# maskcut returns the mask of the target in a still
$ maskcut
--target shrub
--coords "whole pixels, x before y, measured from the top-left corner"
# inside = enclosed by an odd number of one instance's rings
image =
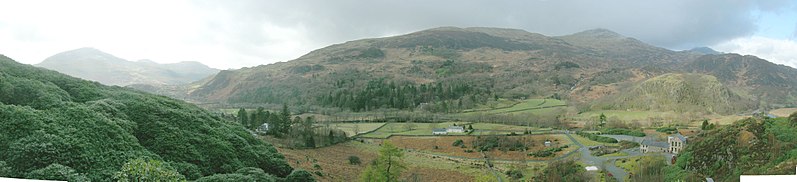
[[[123,165],[121,170],[113,177],[120,181],[148,181],[153,180],[176,181],[185,181],[185,177],[179,173],[170,166],[158,160],[150,159],[133,159]]]
[[[631,136],[642,137],[646,136],[644,132],[632,130],[617,128],[607,128],[602,130],[601,130],[603,134],[620,135],[627,135]]]
[[[286,177],[285,180],[287,182],[313,182],[317,181],[313,178],[312,174],[305,170],[300,169],[296,169],[298,170],[295,170]]]
[[[322,170],[322,167],[320,165],[316,163],[316,164],[313,165],[313,168],[317,170]]]
[[[357,165],[361,164],[361,161],[359,157],[355,156],[349,156],[349,158],[348,159],[350,164],[353,165]]]
[[[673,127],[664,127],[656,129],[657,132],[668,133],[666,134],[671,134],[675,132],[677,132],[677,128]]]
[[[616,139],[608,137],[601,136],[589,133],[583,132],[577,132],[577,134],[584,137],[594,141],[606,143],[618,143],[618,141]]]
[[[516,179],[521,179],[523,176],[522,171],[519,169],[511,169],[505,172],[505,174],[511,178]]]
[[[562,151],[563,148],[568,148],[569,146],[567,145],[566,145],[559,147],[549,148],[542,150],[534,152],[528,154],[529,156],[540,157],[544,157],[555,156],[555,153],[561,151]]]
[[[458,139],[452,143],[452,146],[464,146],[464,144],[463,140],[459,139]]]
[[[53,180],[58,180],[79,181],[91,181],[87,177],[83,175],[76,172],[71,167],[65,166],[55,163],[41,169],[34,170],[27,174],[26,178],[32,179]]]

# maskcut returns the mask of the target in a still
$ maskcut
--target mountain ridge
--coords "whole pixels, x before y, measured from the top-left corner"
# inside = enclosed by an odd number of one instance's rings
[[[656,47],[605,29],[595,29],[562,36],[550,36],[514,29],[488,28],[480,27],[470,28],[444,27],[431,29],[390,37],[355,40],[329,46],[312,51],[294,60],[230,71],[194,84],[193,88],[185,91],[191,97],[219,103],[276,104],[309,105],[327,107],[359,108],[368,109],[379,106],[330,105],[329,101],[373,97],[380,98],[368,85],[385,85],[392,89],[393,94],[400,91],[413,92],[422,92],[420,87],[438,86],[455,88],[465,85],[460,93],[453,94],[447,91],[426,93],[434,96],[415,96],[404,99],[412,100],[412,107],[429,102],[457,102],[464,99],[465,103],[487,97],[514,98],[557,98],[583,103],[594,104],[602,98],[627,92],[629,87],[651,78],[669,73],[692,73],[709,75],[717,78],[722,85],[744,100],[766,101],[765,105],[779,107],[788,106],[797,94],[790,91],[796,78],[787,76],[797,73],[795,69],[781,68],[766,60],[732,54],[712,55],[699,54]],[[740,74],[745,71],[732,64],[724,66],[723,62],[737,62],[747,60],[756,66],[744,78],[727,76]],[[752,83],[782,83],[769,85],[766,89],[747,88],[752,84],[734,84],[748,79]],[[741,112],[754,109],[750,106],[745,108],[736,108],[729,112]],[[593,87],[614,90],[605,92],[593,92]],[[381,99],[387,106],[390,101]],[[439,95],[448,92],[449,96]]]
[[[47,58],[40,63],[36,64],[37,66],[54,70],[77,77],[95,81],[105,84],[123,86],[135,84],[164,85],[187,84],[215,74],[219,70],[194,61],[186,61],[175,63],[163,64],[159,64],[149,60],[129,61],[101,51],[95,48],[85,47],[56,54]]]

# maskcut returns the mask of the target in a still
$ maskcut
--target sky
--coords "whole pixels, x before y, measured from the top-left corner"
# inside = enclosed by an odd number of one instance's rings
[[[0,53],[23,63],[36,64],[57,53],[84,47],[92,47],[131,61],[146,59],[161,63],[170,63],[184,61],[198,61],[215,68],[232,69],[292,60],[316,49],[352,40],[399,35],[441,26],[514,28],[551,36],[565,35],[596,28],[605,28],[656,46],[677,50],[706,46],[719,51],[753,55],[781,64],[797,68],[797,1],[791,0],[602,0],[475,0],[471,1],[451,0],[430,1],[426,0],[307,0],[234,0],[230,1],[210,0],[142,0],[130,1],[102,0],[0,0]]]

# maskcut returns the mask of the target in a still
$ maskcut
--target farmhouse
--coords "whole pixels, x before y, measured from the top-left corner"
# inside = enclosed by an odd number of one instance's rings
[[[452,133],[464,133],[465,131],[464,132],[464,127],[462,126],[450,126],[446,128],[446,131]]]
[[[640,150],[642,153],[655,152],[667,152],[667,151],[669,147],[667,143],[665,142],[657,142],[653,140],[651,140],[643,139],[641,143],[640,144]]]
[[[447,129],[441,128],[436,128],[432,130],[432,134],[435,135],[446,135],[447,133]]]
[[[670,152],[674,154],[678,154],[679,152],[683,150],[687,142],[687,138],[680,134],[676,134],[668,137],[669,151]]]

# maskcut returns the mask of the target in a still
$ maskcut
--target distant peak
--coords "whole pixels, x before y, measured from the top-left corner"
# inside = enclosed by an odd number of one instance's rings
[[[609,38],[624,38],[625,36],[610,30],[602,28],[595,28],[597,29],[592,29],[580,32],[571,35],[586,36],[600,37]]]
[[[459,27],[449,26],[442,26],[444,27],[439,27],[435,28],[427,29],[427,31],[464,31],[464,29]]]
[[[706,54],[714,55],[718,54],[722,54],[722,52],[717,51],[708,47],[696,47],[689,50],[689,51],[701,53]]]
[[[149,59],[140,59],[142,60],[138,60],[137,62],[142,63],[146,63],[157,64],[157,63]]]

